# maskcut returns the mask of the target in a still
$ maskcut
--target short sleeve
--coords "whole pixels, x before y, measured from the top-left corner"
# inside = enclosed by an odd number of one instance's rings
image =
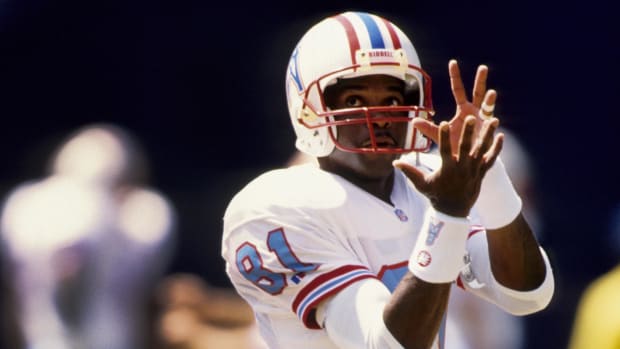
[[[316,309],[321,302],[345,287],[359,280],[376,277],[366,266],[362,264],[348,245],[346,239],[308,216],[291,214],[277,217],[264,217],[244,223],[224,233],[222,252],[223,257],[226,261],[226,270],[233,284],[242,297],[248,301],[256,311],[274,314],[292,311],[301,319],[306,327],[312,329],[320,328],[314,317]]]

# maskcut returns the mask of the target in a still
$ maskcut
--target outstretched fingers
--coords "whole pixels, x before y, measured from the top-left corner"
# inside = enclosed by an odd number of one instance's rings
[[[472,149],[473,137],[475,129],[475,117],[470,115],[465,119],[464,126],[462,130],[459,142],[459,159],[465,159],[470,153]]]
[[[487,92],[487,87],[488,67],[485,65],[480,65],[477,70],[474,82],[472,97],[472,104],[478,108],[480,108]]]
[[[448,122],[442,121],[439,126],[439,149],[443,164],[451,163],[454,161],[452,153],[452,149],[450,133],[450,126]]]
[[[504,139],[504,133],[499,133],[493,137],[493,142],[488,151],[484,154],[483,159],[483,164],[482,169],[485,173],[493,165],[500,153],[503,147]]]
[[[482,158],[488,151],[494,142],[495,132],[499,124],[499,120],[495,118],[488,120],[484,121],[480,131],[480,138],[477,144],[472,151],[472,156]]]
[[[479,117],[484,120],[490,119],[494,117],[494,111],[497,98],[497,93],[494,89],[490,89],[485,93],[483,101],[479,106]]]
[[[415,118],[413,121],[413,127],[417,129],[425,136],[429,138],[437,144],[439,140],[439,129],[438,125],[429,120],[420,118]]]
[[[458,64],[456,60],[453,59],[449,61],[449,74],[452,92],[455,100],[456,104],[460,106],[461,105],[467,103],[467,97],[466,93],[461,76],[460,70]]]

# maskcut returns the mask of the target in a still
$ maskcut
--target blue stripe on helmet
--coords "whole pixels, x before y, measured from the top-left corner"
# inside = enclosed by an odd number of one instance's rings
[[[378,26],[371,16],[366,13],[356,13],[362,20],[366,27],[370,38],[372,48],[374,49],[385,48],[385,44],[382,36]]]

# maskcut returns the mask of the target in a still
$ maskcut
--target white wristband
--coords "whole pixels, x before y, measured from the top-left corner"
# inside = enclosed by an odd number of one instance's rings
[[[501,158],[498,157],[493,165],[486,174],[482,182],[479,196],[474,206],[480,217],[482,225],[488,229],[496,229],[510,224],[517,216],[521,212],[522,206],[522,201],[515,189],[507,173]]]
[[[457,277],[465,264],[463,259],[466,252],[466,242],[470,226],[469,219],[460,217],[449,216],[430,208],[426,212],[424,221],[408,264],[410,271],[417,277],[427,282],[434,283],[446,283],[453,282]]]

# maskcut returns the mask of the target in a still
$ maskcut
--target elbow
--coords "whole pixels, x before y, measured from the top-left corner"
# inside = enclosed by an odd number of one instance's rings
[[[544,281],[537,289],[529,291],[523,292],[508,289],[504,289],[503,292],[504,298],[508,298],[507,302],[502,302],[501,307],[510,314],[517,316],[523,316],[532,314],[543,310],[548,307],[553,297],[555,286],[554,276],[549,268]]]

